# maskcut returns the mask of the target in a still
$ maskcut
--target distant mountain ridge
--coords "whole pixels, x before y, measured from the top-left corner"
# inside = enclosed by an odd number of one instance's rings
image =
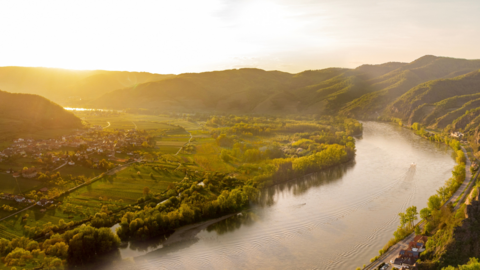
[[[69,100],[88,99],[94,99],[110,91],[127,87],[133,87],[139,84],[151,81],[155,81],[174,76],[141,72],[112,71],[94,70],[72,70],[52,68],[32,67],[0,67],[0,89],[8,92],[37,94],[66,105]]]
[[[125,88],[109,92],[86,104],[93,107],[122,108],[143,108],[161,111],[193,112],[197,111],[249,113],[317,113],[330,114],[339,113],[363,119],[381,116],[397,117],[408,121],[413,111],[420,105],[417,101],[412,106],[400,105],[401,100],[409,100],[407,96],[411,94],[414,88],[431,81],[457,78],[461,80],[462,76],[480,70],[480,60],[468,60],[426,55],[410,63],[393,62],[377,65],[362,65],[355,69],[333,68],[305,71],[297,74],[275,71],[266,71],[259,69],[244,69],[182,74],[158,81],[140,84],[135,88]]]
[[[476,112],[471,112],[479,106],[480,100],[479,78],[480,60],[470,60],[426,55],[408,63],[391,62],[377,65],[363,65],[354,69],[340,68],[330,68],[319,70],[310,70],[294,74],[278,71],[268,71],[252,68],[174,75],[166,75],[132,72],[80,71],[34,68],[0,68],[0,87],[6,85],[17,91],[27,90],[40,94],[47,91],[51,95],[65,97],[69,95],[83,95],[82,101],[76,100],[75,106],[118,109],[135,108],[147,109],[156,112],[207,112],[230,113],[287,114],[340,114],[360,119],[397,118],[408,124],[418,122],[431,128],[444,128],[448,126],[464,129],[476,127],[475,121],[480,121]],[[5,74],[16,75],[10,77]]]

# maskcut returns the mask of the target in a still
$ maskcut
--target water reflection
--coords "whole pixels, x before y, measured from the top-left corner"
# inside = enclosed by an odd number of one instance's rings
[[[263,191],[258,201],[249,210],[225,219],[214,220],[196,226],[184,227],[166,239],[155,239],[143,244],[131,244],[119,250],[123,260],[118,261],[118,256],[110,261],[110,266],[103,265],[97,268],[114,269],[300,269],[309,268],[328,269],[352,269],[365,263],[378,252],[391,237],[398,224],[398,213],[413,204],[419,209],[425,207],[427,199],[450,177],[454,162],[450,155],[452,151],[445,145],[431,143],[398,126],[381,123],[365,123],[364,137],[357,139],[356,161],[270,187]],[[411,167],[413,161],[417,166]]]
[[[259,220],[259,216],[255,212],[249,211],[245,211],[229,218],[208,226],[206,230],[209,232],[215,232],[219,235],[222,235],[226,233],[233,232],[238,229],[239,229],[243,226],[251,226],[254,222]]]
[[[276,203],[275,199],[279,193],[289,193],[295,196],[299,196],[303,194],[312,188],[330,184],[341,179],[350,170],[356,165],[355,160],[347,163],[336,166],[325,170],[321,172],[310,174],[306,176],[279,184],[275,185],[264,190],[261,194],[258,201],[259,202],[254,203],[265,207],[271,207]]]

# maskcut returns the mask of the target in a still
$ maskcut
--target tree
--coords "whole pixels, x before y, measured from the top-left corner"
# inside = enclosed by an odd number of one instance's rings
[[[107,252],[119,246],[120,244],[120,239],[108,228],[103,228],[97,229],[93,227],[83,225],[75,229],[66,232],[61,236],[67,244],[68,242],[68,262],[74,264],[86,262],[93,259],[97,256]]]
[[[449,193],[449,192],[448,188],[444,187],[440,187],[437,191],[438,196],[441,198],[441,202],[445,202],[447,197]]]
[[[422,220],[427,220],[431,215],[431,210],[428,208],[422,208],[424,209],[420,210],[420,216]]]
[[[415,235],[421,235],[421,230],[419,226],[416,226],[415,229]]]
[[[457,150],[456,152],[457,156],[456,161],[459,165],[461,163],[465,164],[466,162],[466,158],[462,150]]]
[[[403,228],[404,228],[407,223],[407,218],[405,214],[404,213],[400,213],[398,214],[400,218],[400,227]]]
[[[232,159],[231,158],[226,149],[222,149],[220,156],[223,161],[228,162]]]
[[[143,194],[146,198],[149,194],[150,190],[148,187],[144,187],[143,192]]]
[[[439,209],[441,206],[441,198],[437,195],[432,195],[428,200],[428,204],[427,204],[429,209],[433,211]]]
[[[407,218],[408,226],[410,229],[414,227],[413,226],[415,222],[418,218],[418,214],[416,206],[412,206],[408,208],[407,207],[406,214]]]
[[[415,122],[416,123],[413,123],[411,127],[412,127],[412,129],[417,131],[421,129],[421,125],[419,123]]]

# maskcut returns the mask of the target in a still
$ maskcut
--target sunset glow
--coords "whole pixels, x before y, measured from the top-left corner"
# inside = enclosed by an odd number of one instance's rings
[[[478,11],[480,4],[474,1],[385,1],[294,1],[290,0],[232,1],[205,0],[200,1],[12,1],[0,3],[0,15],[2,46],[0,57],[2,66],[41,66],[74,69],[94,69],[144,71],[166,73],[198,72],[243,67],[254,67],[296,72],[307,69],[317,69],[331,66],[354,67],[366,63],[378,63],[395,60],[407,62],[426,54],[443,55],[464,58],[480,58],[480,53],[476,48],[480,40]],[[449,22],[445,21],[447,11]]]

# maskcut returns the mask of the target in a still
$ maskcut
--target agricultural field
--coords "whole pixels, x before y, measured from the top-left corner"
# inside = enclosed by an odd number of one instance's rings
[[[160,152],[167,154],[174,154],[178,152],[180,148],[184,146],[189,141],[190,137],[191,136],[187,133],[183,133],[185,134],[174,134],[155,138],[156,144],[156,149],[157,147]]]
[[[99,175],[104,172],[103,170],[92,168],[87,167],[79,165],[75,165],[71,166],[69,165],[65,165],[67,166],[64,166],[57,171],[63,176],[68,176],[70,175],[75,176],[79,176],[83,175],[88,178],[91,178]]]
[[[17,180],[10,174],[6,174],[0,173],[0,193],[18,194],[21,193],[28,193],[29,191],[38,189],[44,186],[42,182],[36,179],[29,179],[18,177]]]
[[[180,167],[180,162],[191,162],[190,159],[166,155],[165,161],[151,162],[143,164],[135,164],[113,175],[106,175],[94,182],[78,189],[58,199],[59,206],[49,209],[45,212],[40,212],[40,207],[34,207],[0,223],[0,236],[9,239],[16,236],[24,236],[23,226],[42,226],[49,223],[58,224],[62,218],[65,222],[75,221],[79,221],[100,211],[102,206],[106,205],[112,210],[136,204],[138,199],[144,197],[144,188],[148,187],[151,194],[160,194],[166,191],[170,184],[181,182],[186,175],[181,169],[175,170]],[[66,166],[60,170],[62,175],[74,174],[77,170],[85,168],[77,168],[74,166]],[[74,209],[66,214],[63,210],[63,207],[67,207],[67,204],[69,209]],[[0,217],[6,216],[10,213],[1,210]],[[88,169],[90,173],[100,173],[100,170]],[[186,165],[192,170],[198,169],[198,167]],[[39,183],[38,180],[30,180],[34,183]],[[11,187],[13,182],[10,181],[8,187]],[[3,190],[9,190],[6,186]]]
[[[74,112],[85,121],[92,125],[99,125],[103,127],[107,130],[120,129],[132,129],[134,128],[142,130],[150,130],[159,129],[161,130],[170,129],[173,127],[165,122],[172,119],[168,117],[162,116],[144,115],[128,114],[110,114],[106,113],[78,112]]]
[[[170,183],[181,181],[185,177],[183,173],[172,171],[178,164],[171,164],[149,163],[154,166],[159,165],[170,168],[167,172],[159,171],[147,165],[134,165],[127,168],[114,175],[105,177],[84,188],[79,189],[71,194],[72,201],[79,200],[99,200],[100,196],[104,200],[112,199],[113,200],[122,200],[128,203],[134,203],[143,196],[143,191],[144,187],[148,187],[152,193],[156,193],[163,192]]]
[[[36,167],[39,165],[31,158],[26,157],[26,158],[20,157],[22,158],[18,158],[13,161],[9,162],[4,162],[0,163],[0,172],[9,169],[13,169],[17,171],[22,169],[25,167],[29,167],[29,168],[33,166]]]

